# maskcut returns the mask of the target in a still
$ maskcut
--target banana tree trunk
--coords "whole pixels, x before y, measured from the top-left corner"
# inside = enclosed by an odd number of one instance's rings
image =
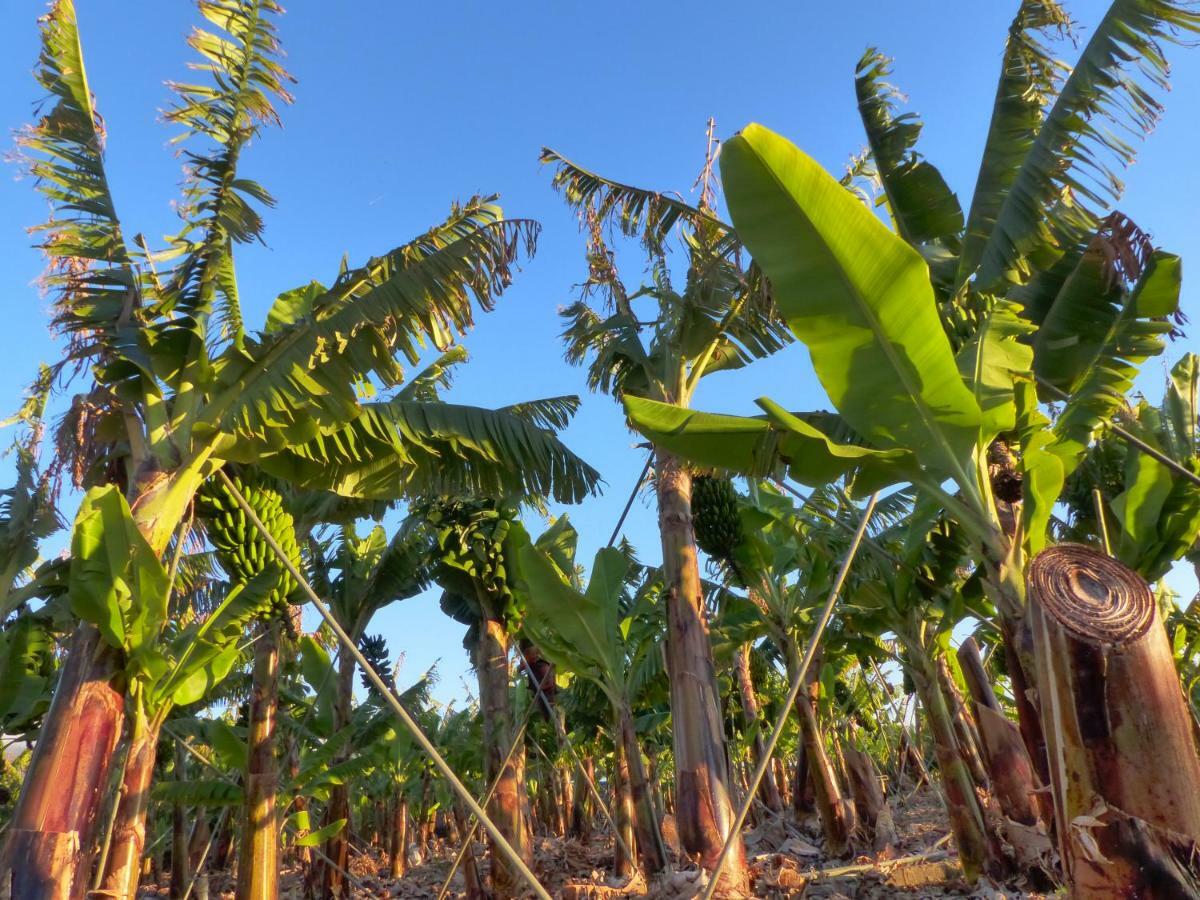
[[[288,735],[286,739],[286,764],[289,780],[294,783],[298,780],[300,769],[300,762],[298,742],[294,735]],[[312,855],[310,847],[293,844],[290,849],[288,854],[291,860],[300,865],[303,870],[308,871]],[[292,809],[297,813],[307,813],[309,809],[308,798],[300,794],[296,794],[292,801]],[[296,628],[294,633],[299,633],[300,629]]]
[[[533,854],[532,832],[534,824],[531,806],[531,797],[526,776],[527,759],[526,746],[523,737],[521,743],[512,755],[510,763],[517,788],[521,823],[517,832],[523,835],[524,857],[527,863],[532,862]],[[511,741],[512,737],[506,737],[504,747],[506,753]]]
[[[142,855],[145,845],[147,817],[150,807],[150,791],[156,758],[159,730],[141,712],[135,710],[129,737],[129,752],[116,813],[113,839],[106,870],[102,882],[102,893],[117,900],[134,900],[138,888]]]
[[[990,781],[983,759],[977,727],[954,680],[946,660],[943,656],[937,662],[937,673],[939,686],[947,703],[960,752],[970,771],[973,779],[978,786],[986,789],[990,787]]]
[[[843,746],[839,731],[835,730],[824,734],[826,745],[828,749],[832,766],[837,778],[837,783],[842,793],[843,800],[849,807],[849,821],[852,834],[857,833],[859,826],[856,810],[850,785],[849,771],[843,753]],[[815,712],[819,708],[814,701],[813,708]]]
[[[482,598],[481,605],[484,610],[475,656],[482,712],[486,783],[498,782],[487,811],[505,838],[526,862],[531,862],[531,845],[523,803],[527,801],[524,782],[524,749],[519,747],[505,763],[505,757],[514,735],[510,698],[508,654],[509,638],[501,620],[489,610],[487,598]],[[493,892],[498,900],[516,897],[523,891],[524,881],[495,844],[489,840]]]
[[[732,790],[713,660],[704,610],[698,561],[691,518],[691,474],[673,455],[656,449],[656,481],[668,624],[666,645],[676,773],[676,820],[683,849],[697,856],[703,869],[714,869],[733,824]],[[724,869],[723,882],[731,889],[745,889],[748,880],[744,844],[738,835]]]
[[[211,865],[207,866],[210,870],[217,871],[228,869],[231,865],[231,861],[234,855],[234,838],[231,817],[226,816],[218,820],[217,832],[214,841],[214,848]]]
[[[911,769],[914,787],[918,788],[929,783],[929,773],[919,746],[919,739],[906,725],[901,732],[898,751],[901,760],[899,770],[900,777],[904,774],[906,769]]]
[[[317,863],[321,875],[320,882],[322,896],[326,898],[338,898],[349,895],[343,872],[349,869],[349,846],[348,839],[351,829],[351,816],[348,785],[343,783],[332,786],[324,820],[326,824],[345,819],[345,826],[327,840],[323,852],[329,861],[321,860]],[[333,725],[335,734],[348,726],[351,718],[355,661],[350,654],[343,652],[339,657],[336,693],[333,712]],[[352,748],[345,743],[335,756],[335,764],[347,761]]]
[[[1019,730],[1007,717],[989,682],[975,639],[969,637],[959,646],[958,657],[972,699],[979,728],[982,755],[988,772],[992,792],[1004,816],[1022,825],[1033,827],[1045,819],[1042,812],[1039,787],[1028,752]]]
[[[797,750],[793,776],[792,809],[797,818],[815,811],[815,793],[813,789],[809,763],[806,746],[802,736]]]
[[[628,768],[630,791],[635,813],[635,824],[638,853],[646,874],[654,874],[664,870],[667,862],[659,818],[649,789],[631,712],[627,705],[619,709],[619,728]]]
[[[781,806],[780,811],[789,804],[790,798],[787,794],[788,782],[785,763],[781,756],[776,755],[772,761],[773,775],[777,789],[780,795]]]
[[[734,653],[735,669],[743,713],[747,726],[754,729],[753,747],[755,764],[764,756],[765,743],[762,734],[757,698],[754,691],[750,667],[750,644],[743,644]],[[767,808],[775,812],[782,812],[783,806],[773,768],[769,766],[765,771],[760,788],[760,797]]]
[[[594,783],[595,773],[593,756],[589,754],[583,757],[581,770],[576,778],[574,789],[574,809],[572,815],[573,836],[583,839],[589,836],[592,830],[591,815],[591,793],[585,779],[591,779]]]
[[[876,826],[879,822],[885,804],[885,800],[881,786],[879,772],[869,754],[854,747],[846,747],[844,753],[852,795],[855,803],[860,829],[868,841],[875,847],[877,838]]]
[[[653,745],[648,744],[645,748],[645,753],[648,763],[647,778],[652,802],[660,823],[668,811],[664,801],[660,771],[659,760]]]
[[[852,803],[844,794],[832,760],[828,754],[814,705],[803,693],[798,696],[796,705],[799,716],[814,801],[820,817],[826,841],[826,854],[835,857],[845,856],[852,848],[856,822]]]
[[[412,825],[413,842],[418,844],[423,858],[427,858],[429,854],[429,833],[428,822],[429,796],[431,792],[431,774],[426,770],[421,777],[421,794],[419,803],[417,807],[417,815],[413,818]]]
[[[982,808],[975,790],[975,784],[967,765],[960,754],[952,721],[937,680],[936,666],[920,646],[913,644],[908,647],[912,678],[933,737],[942,791],[964,874],[970,883],[974,883],[989,864],[991,851]]]
[[[623,742],[618,742],[614,749],[613,775],[613,802],[616,824],[622,840],[614,842],[614,875],[622,878],[632,876],[635,870],[635,862],[632,854],[637,846],[634,823],[635,815],[630,780],[628,757]]]
[[[1001,615],[1000,619],[1001,629],[1004,639],[1005,663],[1011,682],[1018,718],[1018,726],[1038,779],[1043,784],[1049,783],[1050,773],[1047,741],[1043,729],[1038,706],[1031,697],[1035,693],[1037,672],[1032,632],[1027,613],[1018,620],[1012,621]]]
[[[236,900],[275,900],[278,896],[278,824],[276,802],[278,775],[275,757],[275,733],[278,708],[280,626],[263,624],[255,647],[252,692],[250,700],[247,768]]]
[[[1061,545],[1045,550],[1032,561],[1028,577],[1030,622],[1038,659],[1037,679],[1044,730],[1048,746],[1060,853],[1072,895],[1094,898],[1200,896],[1200,866],[1197,862],[1197,844],[1200,840],[1200,766],[1189,714],[1155,598],[1141,577],[1115,560],[1080,545]]]
[[[1004,711],[993,689],[980,652],[978,644],[973,636],[968,636],[960,645],[956,655],[970,695],[977,708],[986,707],[999,712]]]
[[[473,838],[471,844],[465,848],[464,858],[461,867],[463,873],[465,900],[484,900],[488,896],[484,890],[473,845]],[[462,811],[461,802],[456,800],[453,813],[458,831],[461,836],[465,837],[468,832],[467,817]]]
[[[797,694],[796,711],[799,718],[806,770],[813,789],[813,798],[821,820],[826,843],[825,850],[828,855],[838,857],[846,855],[852,848],[853,836],[856,825],[853,803],[844,793],[832,761],[829,756],[816,712],[819,685],[817,680],[818,660],[814,659],[809,671],[806,689]],[[790,681],[795,678],[800,662],[798,650],[793,646],[788,648],[787,665]]]
[[[81,624],[72,636],[52,702],[44,720],[7,833],[7,839],[0,857],[0,895],[10,892],[12,900],[79,900],[89,888],[90,868],[104,796],[124,722],[124,699],[117,685],[120,655],[102,642],[96,627]]]
[[[183,803],[175,802],[172,809],[171,877],[170,882],[170,896],[177,899],[182,897],[191,879],[191,870],[189,848],[189,832],[187,814],[187,809]],[[187,781],[187,752],[183,742],[176,740],[174,747],[174,778],[179,781]]]
[[[576,825],[574,819],[576,808],[576,801],[574,789],[574,782],[570,765],[562,764],[557,769],[557,776],[561,784],[563,817],[563,825],[561,837],[565,838],[575,833]]]
[[[407,832],[408,810],[408,801],[402,792],[402,788],[397,786],[392,809],[392,819],[389,851],[390,855],[389,864],[389,873],[392,879],[402,878],[406,874],[408,837]]]
[[[550,811],[553,815],[548,819],[547,824],[552,824],[554,837],[564,837],[568,831],[570,806],[567,795],[563,788],[564,782],[560,768],[547,763],[546,776],[554,798],[554,806]]]
[[[199,889],[199,879],[203,876],[205,871],[213,867],[213,863],[216,855],[213,851],[214,837],[209,822],[209,818],[203,808],[196,811],[197,818],[190,834],[187,846],[188,866],[196,881],[193,887],[194,891]]]

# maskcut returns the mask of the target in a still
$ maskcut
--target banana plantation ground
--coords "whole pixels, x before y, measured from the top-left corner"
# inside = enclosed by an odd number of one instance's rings
[[[898,799],[895,823],[897,838],[884,851],[867,853],[850,860],[830,860],[821,852],[820,822],[814,813],[784,818],[768,817],[745,834],[757,896],[854,897],[888,897],[1050,896],[1009,885],[1003,890],[975,890],[965,883],[951,847],[949,828],[942,805],[934,790],[905,781],[905,794]],[[663,899],[696,897],[705,884],[678,844],[671,816],[662,824],[676,873],[647,881],[642,875],[613,876],[615,842],[598,831],[565,839],[552,834],[534,838],[534,860],[539,879],[553,897],[584,898],[654,897]],[[437,896],[446,884],[458,845],[458,835],[445,830],[441,836],[433,833],[427,846],[411,845],[406,873],[399,879],[391,877],[387,852],[369,839],[352,852],[349,871],[361,896],[420,898]],[[281,897],[303,897],[304,866],[285,863],[279,880]],[[234,896],[236,878],[227,872],[208,876],[206,887],[210,897]],[[147,878],[141,896],[171,896],[167,878]],[[466,879],[457,872],[450,877],[447,898],[468,897]],[[473,847],[484,881],[488,870],[485,846],[481,841]]]
[[[105,164],[110,133],[88,75],[75,0],[55,0],[29,28],[38,35],[30,123],[16,134],[15,163],[49,210],[28,232],[47,265],[40,282],[60,360],[30,373],[7,426],[11,480],[0,500],[0,900],[407,897],[525,898],[970,897],[1200,898],[1200,601],[1172,589],[1200,573],[1200,358],[1188,333],[1182,258],[1122,210],[1122,174],[1164,114],[1170,67],[1200,36],[1196,0],[1114,0],[1086,30],[1058,0],[1013,0],[974,181],[956,190],[918,147],[923,124],[891,81],[893,60],[868,47],[853,68],[854,107],[865,148],[833,174],[786,136],[754,122],[723,138],[711,118],[692,197],[614,180],[544,147],[544,186],[567,204],[558,224],[509,216],[493,194],[458,201],[424,233],[277,286],[257,308],[235,262],[264,240],[274,198],[254,173],[255,144],[294,99],[280,41],[287,22],[274,0],[198,0],[186,82],[168,82],[164,122],[184,168],[173,233],[154,239],[117,214],[126,198]],[[580,258],[572,301],[558,310],[561,369],[543,373],[548,395],[493,408],[450,401],[450,382],[470,367],[463,341],[520,281],[549,229],[564,224]],[[432,591],[471,668],[458,700],[440,700],[438,666],[413,674],[403,655],[429,636],[381,629],[381,611]],[[583,378],[593,403],[618,414],[638,478],[612,485],[570,429],[585,400],[552,391],[566,372]],[[711,378],[753,378],[784,357],[795,371],[758,379],[752,416],[703,411]],[[611,529],[580,525],[603,490],[624,504]],[[627,517],[639,502],[657,518],[652,540],[632,543]],[[1162,172],[1173,191],[1192,170]]]

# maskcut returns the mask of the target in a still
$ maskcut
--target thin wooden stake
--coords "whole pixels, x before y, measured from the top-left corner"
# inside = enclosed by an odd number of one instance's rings
[[[752,802],[799,694],[825,629],[829,621],[852,563],[861,544],[879,495],[874,492],[870,497],[850,546],[838,572],[828,598],[816,623],[772,732],[755,769],[750,785],[727,836],[720,856],[707,884],[702,900],[711,900],[718,886],[724,866],[736,841],[742,840],[741,831]]]
[[[607,546],[611,548],[615,543],[620,534],[625,521],[639,490],[644,482],[653,462],[653,452],[652,450],[630,494],[623,510],[609,539]]]
[[[1092,494],[1095,507],[1095,512],[1102,540],[1102,544],[1105,554],[1111,556],[1112,552],[1111,543],[1104,511],[1103,498],[1102,494],[1099,488],[1093,488]]]
[[[297,568],[256,514],[236,485],[222,469],[218,469],[217,474],[247,517],[262,536],[276,557],[300,587],[329,626],[344,649],[350,653],[368,679],[372,683],[466,806],[480,821],[508,860],[541,900],[552,900],[535,875],[483,809],[479,807],[471,793],[459,779],[445,760],[342,627],[302,573]]]

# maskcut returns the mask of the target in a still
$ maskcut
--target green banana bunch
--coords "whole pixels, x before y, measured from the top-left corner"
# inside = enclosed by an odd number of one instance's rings
[[[746,538],[738,510],[737,495],[730,479],[721,477],[701,475],[693,478],[691,505],[693,524],[697,545],[710,557],[725,563],[732,563],[736,551]]]
[[[264,618],[280,617],[286,626],[291,622],[287,599],[297,588],[297,583],[278,560],[265,539],[239,506],[233,494],[218,477],[205,482],[196,494],[196,511],[205,523],[208,535],[216,551],[217,559],[235,583],[246,583],[259,575],[271,564],[280,570],[280,577],[269,598]],[[229,472],[230,479],[292,563],[300,567],[300,553],[292,515],[284,508],[282,495],[266,481],[260,478]]]
[[[467,597],[474,596],[476,586],[482,588],[493,600],[505,615],[515,614],[517,599],[507,578],[505,541],[519,512],[518,507],[488,499],[445,499],[432,502],[422,509],[426,521],[434,529],[437,543],[437,580],[454,594]]]

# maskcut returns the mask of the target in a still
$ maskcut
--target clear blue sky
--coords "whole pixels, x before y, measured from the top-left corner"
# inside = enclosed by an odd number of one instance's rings
[[[583,410],[565,436],[607,479],[606,494],[570,513],[583,534],[583,560],[607,538],[644,459],[611,399],[587,395],[580,373],[562,363],[556,311],[584,276],[582,244],[574,222],[536,161],[543,144],[617,179],[687,194],[703,159],[705,119],[715,115],[721,136],[757,120],[789,136],[835,172],[864,144],[853,95],[853,67],[866,45],[876,45],[896,58],[894,80],[927,123],[920,148],[942,171],[965,204],[972,189],[1007,30],[1017,0],[860,0],[852,5],[805,2],[574,2],[336,3],[295,0],[279,26],[298,85],[282,131],[269,131],[244,157],[243,172],[275,193],[279,206],[268,214],[267,247],[244,248],[238,261],[247,321],[260,322],[275,293],[310,280],[332,278],[344,251],[354,262],[403,242],[442,217],[451,201],[479,192],[501,192],[506,212],[543,222],[540,250],[502,301],[465,341],[474,359],[459,374],[453,399],[487,406],[572,391],[586,396]],[[126,231],[156,238],[172,231],[180,165],[157,118],[171,100],[163,81],[186,79],[184,36],[197,17],[185,0],[77,0],[92,88],[107,122],[109,171]],[[1169,250],[1200,260],[1200,174],[1193,162],[1200,135],[1200,51],[1171,47],[1175,71],[1166,117],[1127,176],[1126,211]],[[0,334],[0,403],[7,411],[40,362],[57,358],[35,282],[42,264],[23,230],[45,218],[44,204],[9,165],[0,179],[0,283],[9,311]],[[459,696],[467,663],[459,626],[441,615],[433,594],[385,610],[371,627],[407,656],[402,681],[442,658],[440,698]],[[698,407],[749,412],[754,397],[766,392],[795,408],[823,404],[803,349],[797,346],[745,371],[707,380]],[[28,120],[39,92],[29,75],[38,50],[35,20],[44,4],[11,0],[0,7],[0,127],[9,133]],[[636,502],[626,531],[648,562],[659,558],[654,509],[646,499]],[[1171,347],[1170,358],[1200,346],[1196,280],[1186,279],[1184,305],[1194,320],[1186,345]],[[1069,2],[1084,35],[1108,4],[1097,0]],[[1144,385],[1157,398],[1163,367],[1153,363]],[[1195,580],[1181,576],[1176,586],[1190,596]],[[632,279],[637,260],[630,257],[623,270]]]

